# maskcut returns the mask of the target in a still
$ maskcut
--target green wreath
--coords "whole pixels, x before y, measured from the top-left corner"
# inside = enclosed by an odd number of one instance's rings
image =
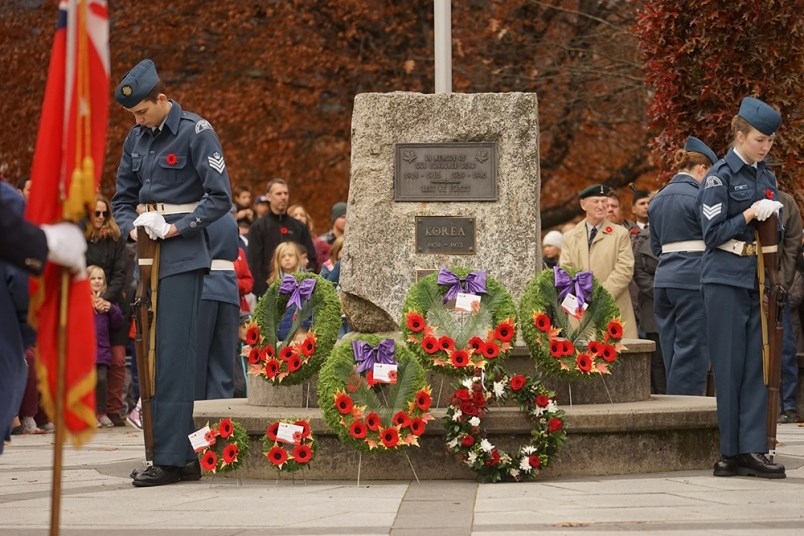
[[[268,425],[262,442],[264,455],[271,464],[281,472],[294,472],[307,467],[308,463],[314,458],[317,445],[311,431],[309,420],[305,419],[278,419]],[[293,442],[284,441],[276,435],[281,423],[299,426],[303,429],[298,435],[294,434]]]
[[[223,473],[237,469],[249,452],[249,437],[245,428],[237,422],[227,418],[223,418],[210,428],[205,437],[208,446],[203,448],[198,454],[201,468],[204,472],[213,473]]]
[[[508,376],[502,369],[496,368],[488,374],[476,374],[460,382],[443,419],[448,450],[477,474],[479,480],[484,482],[519,481],[533,477],[552,463],[559,448],[566,440],[563,410],[558,409],[552,392],[533,379],[523,375]],[[520,408],[528,417],[532,425],[530,442],[513,453],[508,453],[497,447],[488,440],[482,425],[490,404],[515,399]]]
[[[249,373],[274,384],[293,385],[305,382],[320,369],[322,363],[335,344],[341,324],[341,311],[339,299],[332,283],[313,273],[301,272],[292,275],[298,286],[308,279],[315,282],[309,299],[301,301],[302,307],[296,310],[287,338],[277,341],[277,330],[292,295],[280,293],[281,281],[274,282],[259,300],[254,310],[252,322],[247,326],[246,341],[243,352],[248,357]],[[312,320],[310,329],[302,339],[299,335],[299,328]]]
[[[425,431],[426,423],[433,419],[428,411],[431,404],[431,390],[425,379],[425,371],[417,359],[405,346],[374,335],[361,335],[350,341],[343,341],[336,346],[320,371],[318,386],[319,406],[322,410],[325,424],[338,435],[344,444],[354,449],[364,451],[397,451],[407,446],[419,446],[419,438]],[[381,383],[374,379],[373,368],[358,373],[360,367],[355,354],[354,343],[363,344],[372,349],[378,349],[383,345],[388,345],[388,341],[393,344],[393,361],[397,366],[396,373],[390,376],[391,383]]]
[[[578,321],[571,321],[569,316],[560,305],[559,290],[555,287],[556,270],[563,270],[572,278],[582,273],[572,268],[556,267],[556,269],[547,269],[536,275],[527,285],[520,304],[520,318],[529,320],[522,322],[522,335],[531,355],[535,360],[537,368],[549,374],[567,379],[588,378],[595,374],[609,374],[618,361],[619,354],[625,348],[620,341],[623,335],[623,324],[618,306],[609,293],[593,277],[591,297],[585,310]]]
[[[468,374],[477,369],[483,369],[489,364],[503,361],[511,348],[515,335],[517,316],[516,307],[508,291],[491,277],[486,277],[485,292],[481,292],[479,306],[469,313],[455,313],[444,305],[444,297],[449,290],[448,286],[438,284],[438,273],[426,276],[414,284],[407,294],[403,304],[401,328],[404,338],[410,348],[423,364],[437,371],[455,376]],[[454,275],[466,279],[472,272],[463,268],[453,268]]]

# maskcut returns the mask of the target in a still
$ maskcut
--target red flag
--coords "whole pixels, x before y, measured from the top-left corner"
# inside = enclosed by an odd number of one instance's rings
[[[103,163],[108,115],[109,83],[108,13],[106,0],[65,0],[60,2],[57,28],[54,40],[31,175],[31,192],[25,216],[35,224],[48,224],[66,220],[79,221],[86,213],[87,208],[93,209]],[[94,316],[90,286],[85,274],[71,277],[66,290],[66,302],[62,305],[61,269],[49,262],[42,276],[31,280],[31,319],[37,325],[38,339],[37,369],[44,408],[55,421],[54,410],[60,307],[66,310],[66,362],[64,423],[76,447],[88,439],[96,429],[95,386],[96,345]]]

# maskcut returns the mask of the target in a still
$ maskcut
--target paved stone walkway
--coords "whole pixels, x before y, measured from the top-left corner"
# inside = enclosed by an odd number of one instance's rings
[[[804,534],[804,425],[779,425],[781,445],[778,459],[787,465],[787,479],[774,481],[746,477],[714,478],[709,470],[610,477],[562,478],[525,483],[481,485],[468,481],[391,481],[353,482],[318,482],[288,479],[264,481],[216,477],[155,488],[133,488],[127,474],[142,461],[141,434],[127,428],[100,430],[90,444],[81,450],[65,449],[61,533],[66,536],[196,535],[201,536],[320,535],[454,535],[577,534],[588,535],[619,534],[623,532],[661,534],[763,534]],[[0,536],[28,536],[48,534],[53,435],[17,436],[0,459]]]

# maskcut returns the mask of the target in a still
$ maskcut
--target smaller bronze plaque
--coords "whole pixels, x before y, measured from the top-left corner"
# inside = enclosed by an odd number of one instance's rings
[[[417,254],[475,255],[475,217],[425,216],[417,216],[415,238]]]

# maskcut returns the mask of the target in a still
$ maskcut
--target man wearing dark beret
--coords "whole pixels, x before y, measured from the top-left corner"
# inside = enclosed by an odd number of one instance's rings
[[[204,274],[209,271],[212,260],[205,231],[208,226],[229,212],[232,204],[228,174],[220,142],[209,122],[193,113],[183,110],[179,104],[166,96],[164,86],[151,59],[142,61],[126,74],[115,90],[115,100],[133,115],[136,123],[125,139],[117,175],[116,192],[112,201],[114,215],[123,233],[136,240],[136,227],[143,227],[148,236],[159,244],[157,309],[153,328],[156,334],[155,392],[153,398],[153,466],[132,472],[133,484],[138,487],[155,486],[200,478],[200,468],[188,438],[194,430],[192,418],[197,336],[196,327]]]

